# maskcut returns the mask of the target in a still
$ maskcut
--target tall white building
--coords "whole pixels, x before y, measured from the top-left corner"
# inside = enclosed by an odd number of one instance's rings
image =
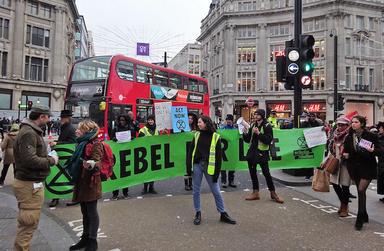
[[[168,67],[179,71],[191,74],[199,75],[200,77],[201,73],[200,67],[201,49],[201,45],[197,43],[189,43],[174,57],[172,58],[168,64]]]
[[[202,72],[209,82],[211,93],[211,109],[212,115],[221,107],[224,115],[228,112],[249,119],[251,112],[257,108],[277,111],[279,117],[287,117],[293,114],[293,91],[284,90],[284,84],[276,81],[275,55],[285,49],[285,41],[293,39],[294,29],[294,0],[262,0],[258,1],[232,0],[216,0],[211,3],[208,15],[202,20],[201,33],[198,39],[202,46]],[[345,113],[357,110],[368,117],[369,125],[383,119],[384,90],[383,67],[384,0],[356,0],[352,1],[326,0],[303,0],[303,33],[314,35],[316,40],[314,61],[316,69],[313,73],[313,89],[303,91],[303,109],[315,113],[323,119],[333,120],[334,50],[334,37],[338,35],[337,52],[338,89],[345,99]],[[249,108],[245,103],[247,97],[251,97],[256,101],[254,107]]]
[[[79,15],[74,0],[47,0],[43,1],[21,0],[1,0],[0,6],[0,117],[23,118],[26,114],[24,108],[18,109],[20,103],[23,108],[28,101],[45,104],[56,114],[63,108],[65,91],[69,72],[75,59],[75,49],[76,31],[80,30],[78,21]]]

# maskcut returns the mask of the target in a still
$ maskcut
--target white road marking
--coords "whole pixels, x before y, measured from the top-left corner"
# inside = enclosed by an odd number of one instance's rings
[[[167,194],[166,197],[172,197],[174,195],[170,194]]]
[[[76,234],[77,237],[81,237],[83,233],[83,228],[82,219],[78,219],[80,220],[75,220],[68,222],[68,224]],[[100,238],[105,238],[108,236],[105,233],[101,232],[101,230],[99,227],[97,237]]]
[[[141,196],[137,196],[137,199],[143,199],[143,197]]]

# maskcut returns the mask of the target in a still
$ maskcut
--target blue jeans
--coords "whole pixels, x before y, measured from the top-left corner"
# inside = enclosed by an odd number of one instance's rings
[[[193,165],[193,200],[196,213],[197,212],[201,211],[200,198],[200,194],[201,186],[203,175],[204,175],[209,186],[214,197],[217,209],[220,213],[225,212],[224,206],[224,202],[220,192],[220,190],[218,182],[214,183],[213,184],[212,176],[210,176],[207,172],[207,167],[204,167],[199,163]]]

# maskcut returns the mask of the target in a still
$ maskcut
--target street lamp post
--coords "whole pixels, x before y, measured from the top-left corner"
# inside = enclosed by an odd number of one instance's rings
[[[26,94],[26,101],[25,114],[25,118],[27,118],[28,114],[27,116],[28,108],[27,110],[28,104],[28,97]]]
[[[339,111],[338,102],[338,82],[337,84],[338,78],[337,71],[338,65],[337,67],[338,62],[337,58],[338,54],[337,46],[338,40],[337,35],[334,35],[334,121],[336,121],[337,117],[338,109]]]

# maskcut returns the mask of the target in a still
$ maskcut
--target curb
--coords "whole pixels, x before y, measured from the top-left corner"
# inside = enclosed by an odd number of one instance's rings
[[[48,245],[47,250],[66,250],[75,242],[74,240],[64,225],[59,221],[54,219],[49,213],[47,214],[46,210],[42,209],[39,224],[37,229],[46,240],[42,243],[36,243],[35,238],[33,239],[31,244],[31,248],[36,245],[37,246]],[[3,202],[10,208],[18,212],[17,202],[14,196],[10,195],[8,189],[0,192],[0,196]],[[16,218],[15,221],[16,224]]]

